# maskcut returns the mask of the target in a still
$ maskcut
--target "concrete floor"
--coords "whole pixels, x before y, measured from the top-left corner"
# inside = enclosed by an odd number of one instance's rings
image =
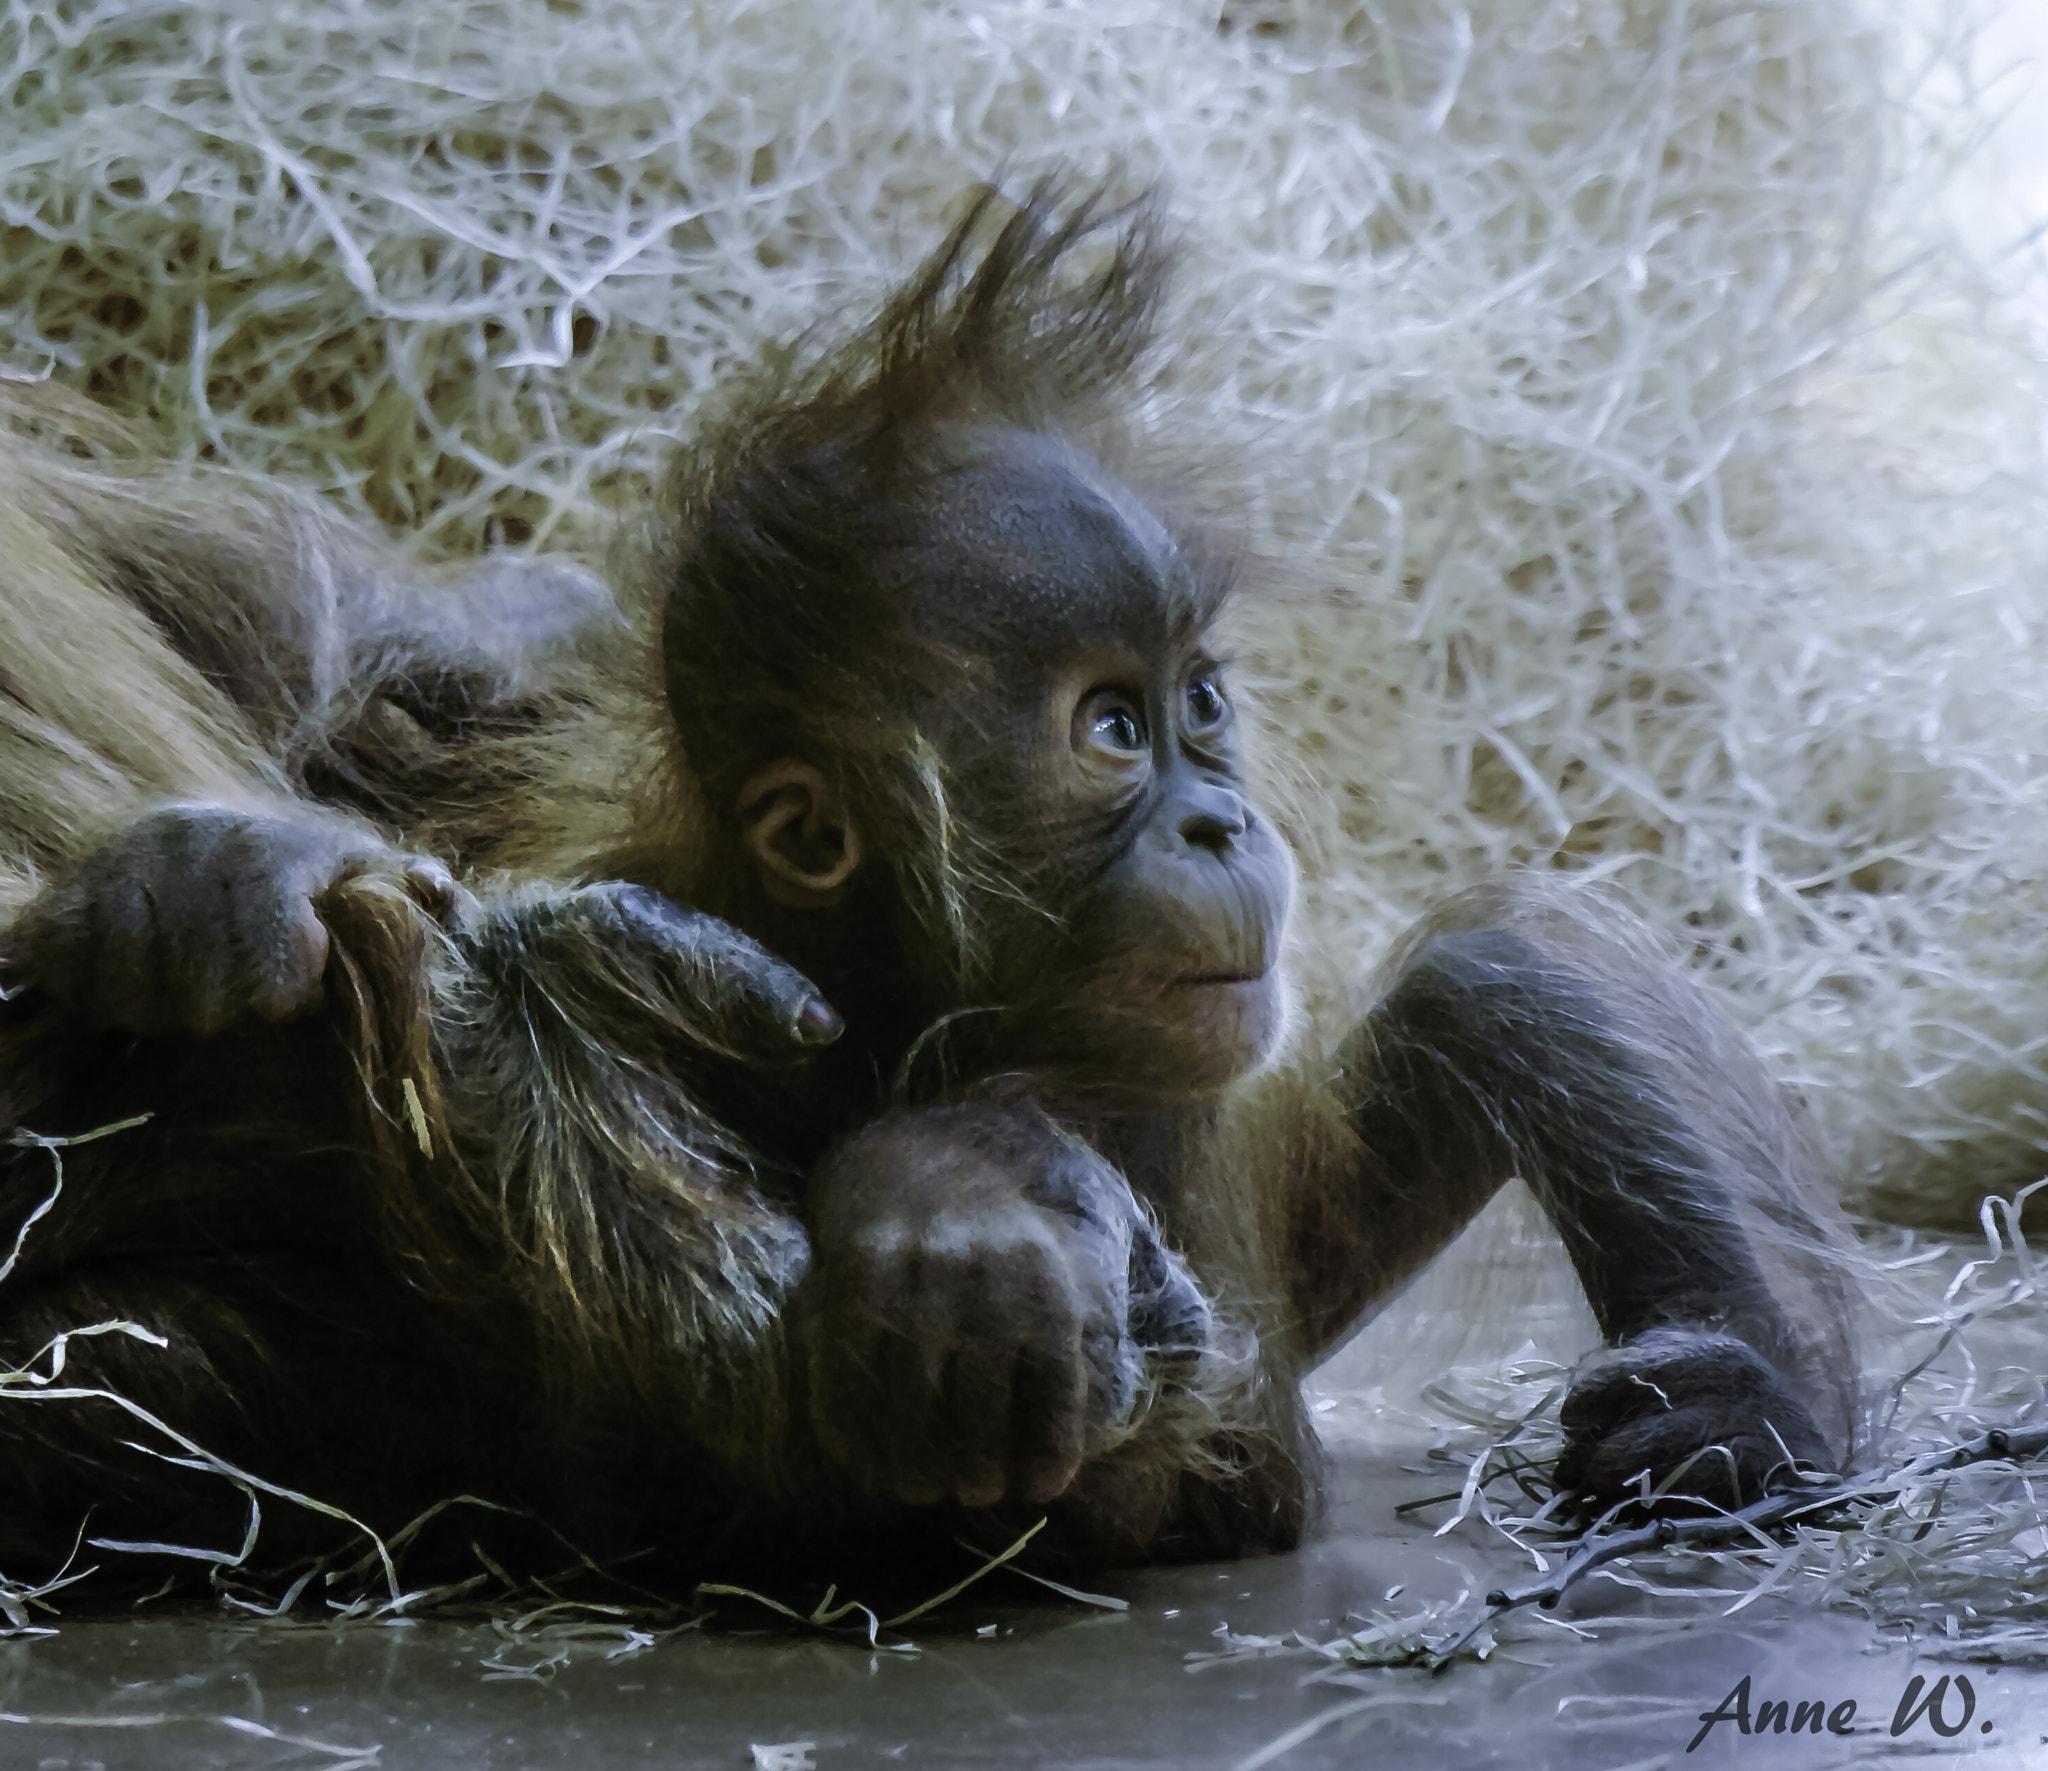
[[[512,1642],[488,1625],[293,1627],[189,1617],[66,1621],[54,1637],[0,1643],[0,1771],[300,1771],[789,1771],[892,1766],[1234,1771],[1342,1704],[1353,1712],[1261,1761],[1293,1771],[1372,1766],[1375,1771],[1646,1771],[1701,1767],[1799,1771],[1967,1756],[1974,1771],[2048,1771],[2048,1666],[2003,1668],[1930,1658],[1858,1618],[1768,1602],[1722,1617],[1731,1598],[1655,1599],[1598,1578],[1577,1587],[1555,1617],[1589,1632],[1584,1639],[1530,1611],[1486,1664],[1462,1663],[1440,1675],[1386,1668],[1342,1675],[1304,1651],[1192,1663],[1233,1636],[1339,1635],[1348,1613],[1402,1613],[1529,1578],[1530,1562],[1476,1528],[1433,1537],[1446,1509],[1398,1515],[1395,1506],[1457,1486],[1425,1454],[1419,1386],[1457,1360],[1488,1370],[1530,1336],[1538,1353],[1568,1362],[1592,1343],[1593,1327],[1556,1248],[1532,1233],[1526,1207],[1502,1211],[1322,1374],[1324,1424],[1334,1464],[1330,1513],[1311,1546],[1289,1557],[1102,1577],[1095,1585],[1130,1604],[1115,1614],[1068,1603],[1001,1572],[905,1631],[915,1654],[747,1630],[757,1615],[741,1604],[720,1614],[720,1634],[684,1633],[620,1655],[622,1636]],[[1852,1734],[1749,1734],[1723,1721],[1690,1753],[1702,1720],[1747,1676],[1751,1701],[1856,1703]],[[1946,1739],[1921,1718],[1894,1739],[1889,1730],[1909,1679],[1971,1681],[1970,1721]],[[2020,1323],[2009,1360],[2038,1367],[2039,1326]],[[1962,1693],[1951,1684],[1944,1716],[1959,1719]]]
[[[1584,1771],[1691,1765],[1807,1771],[1937,1753],[2003,1771],[2048,1766],[2048,1672],[1922,1660],[1857,1619],[1782,1612],[1721,1620],[1713,1603],[1658,1601],[1595,1580],[1558,1614],[1594,1631],[1590,1641],[1531,1619],[1538,1637],[1439,1675],[1384,1669],[1305,1683],[1324,1663],[1302,1653],[1189,1664],[1220,1646],[1216,1633],[1331,1636],[1349,1611],[1405,1610],[1518,1576],[1509,1556],[1429,1534],[1431,1520],[1390,1510],[1435,1485],[1407,1454],[1340,1453],[1331,1519],[1313,1546],[1288,1558],[1140,1573],[1100,1583],[1131,1606],[1110,1614],[1047,1598],[1002,1574],[909,1631],[916,1654],[777,1636],[683,1634],[610,1660],[619,1640],[509,1645],[488,1626],[427,1623],[332,1630],[171,1618],[68,1623],[56,1637],[0,1645],[0,1766],[56,1771],[296,1766],[404,1771],[606,1771],[660,1767],[1055,1766],[1091,1771],[1144,1767],[1229,1771],[1340,1703],[1357,1711],[1266,1761],[1287,1767],[1534,1767]],[[1856,1701],[1852,1735],[1744,1735],[1728,1721],[1688,1755],[1700,1722],[1747,1674],[1753,1700]],[[1922,1719],[1895,1741],[1888,1732],[1902,1689],[1913,1674],[1969,1677],[1976,1706],[1963,1733],[1944,1741]],[[1960,1716],[1960,1688],[1950,1689],[1947,1720]]]

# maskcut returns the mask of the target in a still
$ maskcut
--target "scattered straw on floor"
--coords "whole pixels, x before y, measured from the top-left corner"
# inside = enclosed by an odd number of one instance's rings
[[[1564,1513],[1546,1478],[1563,1441],[1556,1417],[1570,1369],[1538,1356],[1461,1371],[1423,1387],[1409,1418],[1433,1427],[1432,1464],[1450,1480],[1427,1484],[1399,1509],[1425,1518],[1439,1535],[1508,1549],[1527,1575],[1490,1592],[1474,1588],[1410,1611],[1383,1610],[1352,1618],[1337,1636],[1220,1634],[1218,1650],[1191,1658],[1197,1667],[1271,1655],[1300,1655],[1330,1678],[1385,1667],[1440,1668],[1570,1634],[1589,1640],[1681,1627],[1700,1615],[1734,1615],[1754,1608],[1835,1610],[1865,1617],[1880,1634],[1915,1639],[1922,1656],[1980,1662],[2048,1662],[2048,1394],[2039,1349],[2048,1339],[2048,1266],[2024,1233],[2027,1204],[2041,1184],[1983,1205],[1978,1243],[1958,1247],[1905,1232],[1884,1255],[1917,1304],[1886,1338],[1870,1375],[1878,1432],[1870,1453],[1846,1480],[1817,1482],[1809,1500],[1832,1497],[1824,1511],[1789,1521],[1781,1516],[1741,1530],[1702,1520],[1715,1542],[1664,1541],[1623,1514],[1585,1525]],[[1649,1615],[1602,1613],[1599,1583],[1631,1589],[1661,1601]],[[1575,1609],[1559,1619],[1522,1607],[1570,1592]],[[1336,1725],[1352,1712],[1338,1704],[1314,1725]]]

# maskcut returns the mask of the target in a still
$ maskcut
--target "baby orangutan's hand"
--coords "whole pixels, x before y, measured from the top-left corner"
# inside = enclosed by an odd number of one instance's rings
[[[873,1124],[828,1158],[812,1181],[810,1220],[814,1264],[802,1295],[812,1417],[824,1449],[868,1489],[912,1504],[1046,1502],[1066,1490],[1084,1461],[1127,1431],[1163,1361],[1195,1358],[1209,1335],[1209,1309],[1178,1257],[1167,1251],[1121,1175],[1089,1147],[1061,1132],[1034,1105],[950,1105],[895,1116]]]
[[[1560,1414],[1569,1439],[1554,1473],[1557,1484],[1602,1502],[1619,1501],[1635,1491],[1634,1477],[1647,1469],[1653,1487],[1699,1453],[1672,1491],[1736,1508],[1792,1483],[1796,1465],[1825,1470],[1834,1464],[1826,1440],[1784,1376],[1744,1341],[1724,1333],[1668,1327],[1648,1331],[1614,1349],[1573,1385]]]

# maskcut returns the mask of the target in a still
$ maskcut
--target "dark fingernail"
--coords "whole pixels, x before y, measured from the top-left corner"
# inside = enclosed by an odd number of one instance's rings
[[[808,1045],[822,1045],[836,1040],[844,1030],[844,1024],[839,1015],[820,998],[813,997],[805,1002],[796,1019],[795,1032],[799,1041]]]

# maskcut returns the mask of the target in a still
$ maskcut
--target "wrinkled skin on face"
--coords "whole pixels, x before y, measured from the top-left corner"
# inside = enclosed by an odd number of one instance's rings
[[[1131,492],[1065,444],[1041,436],[1004,432],[982,439],[968,464],[931,481],[891,564],[903,574],[914,638],[970,659],[976,692],[950,711],[937,746],[952,762],[961,801],[976,808],[1002,888],[985,894],[989,1000],[1007,1012],[1007,1056],[1079,1078],[1093,1091],[1151,1103],[1209,1097],[1271,1054],[1287,1016],[1279,957],[1293,887],[1293,860],[1277,832],[1251,804],[1242,778],[1236,713],[1209,627],[1222,587],[1202,582],[1159,522]]]

